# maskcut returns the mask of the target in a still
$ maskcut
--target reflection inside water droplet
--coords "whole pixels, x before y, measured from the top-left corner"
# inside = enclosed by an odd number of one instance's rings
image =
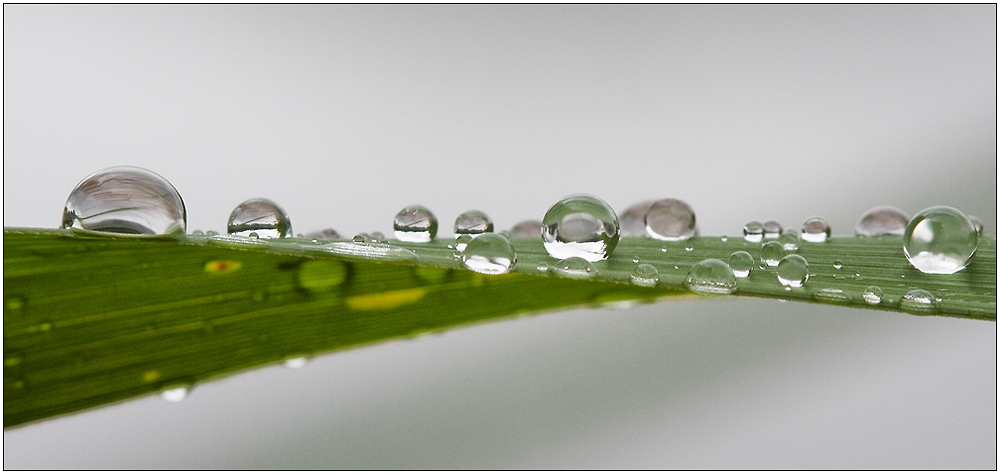
[[[545,249],[552,257],[563,259],[575,257],[591,262],[606,259],[618,244],[619,236],[619,223],[614,211],[606,202],[595,196],[583,194],[575,194],[566,197],[553,204],[542,219],[542,236]]]
[[[180,194],[166,179],[151,171],[136,167],[125,166],[103,169],[87,177],[74,188],[68,197],[64,209],[61,227],[124,234],[166,234],[186,232],[186,209]]]
[[[689,271],[685,279],[684,284],[687,288],[693,292],[706,295],[721,294],[733,294],[737,289],[737,279],[731,267],[726,263],[717,259],[706,259],[693,266]]]
[[[286,238],[293,234],[290,219],[287,214],[277,203],[265,198],[252,198],[240,204],[232,211],[227,224],[227,233],[232,236],[269,239],[276,238]]]
[[[435,238],[438,230],[438,221],[435,215],[427,208],[419,205],[413,205],[402,209],[394,218],[393,226],[395,235],[398,240],[406,242],[429,242]]]
[[[462,255],[462,260],[466,268],[480,273],[493,275],[506,273],[516,264],[516,254],[509,240],[501,234],[485,233],[477,236],[468,243]]]
[[[953,274],[963,269],[968,265],[978,246],[978,234],[971,220],[959,210],[945,206],[937,206],[923,210],[914,217],[908,225],[903,235],[903,250],[910,263],[921,272],[931,274]]]

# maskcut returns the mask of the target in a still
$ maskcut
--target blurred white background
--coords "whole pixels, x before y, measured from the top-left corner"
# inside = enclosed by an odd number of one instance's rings
[[[419,202],[436,212],[448,234],[455,215],[473,207],[491,214],[500,229],[542,214],[553,201],[574,191],[598,194],[620,211],[641,198],[679,197],[695,207],[703,235],[738,235],[747,220],[773,218],[791,227],[816,214],[827,218],[836,234],[850,234],[862,211],[886,203],[913,214],[930,205],[947,204],[983,218],[987,233],[997,232],[996,6],[542,6],[4,6],[4,226],[56,227],[68,192],[93,170],[126,164],[150,168],[173,182],[187,202],[189,229],[222,231],[231,208],[248,197],[267,196],[286,207],[297,233],[332,227],[344,234],[391,230],[391,217],[403,206]],[[997,469],[997,325],[986,323],[746,298],[668,303],[620,311],[588,309],[506,321],[321,357],[299,370],[267,368],[198,387],[179,405],[148,398],[4,432],[4,469],[47,468],[800,468]]]

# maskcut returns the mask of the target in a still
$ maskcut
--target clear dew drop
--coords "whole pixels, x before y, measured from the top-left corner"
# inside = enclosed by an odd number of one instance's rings
[[[898,304],[901,310],[914,314],[933,314],[937,312],[937,302],[933,294],[928,291],[921,289],[912,289],[902,296]]]
[[[186,209],[181,196],[171,183],[157,174],[143,168],[125,166],[104,169],[92,174],[79,183],[71,192],[65,204],[61,227],[66,229],[73,228],[113,233],[154,235],[186,232]]]
[[[620,217],[620,227],[622,236],[637,237],[647,236],[645,219],[647,211],[652,203],[652,200],[644,200],[628,207]]]
[[[590,278],[597,274],[597,271],[591,262],[580,257],[571,257],[561,260],[550,267],[551,271],[563,276],[571,278],[582,279]]]
[[[387,240],[385,236],[382,232],[376,231],[371,233],[371,239],[374,243],[378,243],[382,242],[383,243]]]
[[[855,235],[860,236],[869,237],[881,235],[903,235],[909,221],[910,220],[902,210],[892,206],[877,206],[865,212],[859,219],[855,227]]]
[[[784,249],[781,243],[774,241],[763,244],[761,251],[761,261],[768,266],[777,266],[782,258],[785,256]]]
[[[783,249],[786,251],[794,251],[798,250],[798,245],[800,241],[798,233],[791,229],[786,229],[778,239],[778,242],[782,244]]]
[[[245,237],[253,237],[252,234],[256,234],[258,238],[270,239],[275,238],[285,238],[293,235],[292,227],[290,219],[286,212],[276,203],[268,199],[262,198],[251,198],[240,204],[234,209],[229,217],[227,227],[227,233],[232,236]]]
[[[763,241],[764,231],[763,225],[757,221],[751,221],[745,225],[743,229],[744,239],[748,242],[755,243]]]
[[[954,274],[968,265],[978,246],[978,234],[971,220],[959,210],[945,206],[937,206],[923,210],[914,217],[907,226],[903,236],[903,250],[910,263],[921,272],[931,274]]]
[[[283,367],[291,369],[298,369],[303,367],[307,365],[309,361],[309,358],[304,356],[300,356],[287,359],[283,362]]]
[[[457,251],[460,252],[464,251],[469,242],[471,242],[473,238],[473,235],[467,234],[461,234],[456,236],[455,240],[455,244],[454,246]]]
[[[831,231],[829,226],[825,219],[818,217],[811,217],[804,222],[802,226],[801,239],[810,242],[826,242],[830,236]]]
[[[553,258],[564,259],[574,257],[593,262],[606,259],[618,244],[619,238],[619,222],[614,210],[603,200],[595,196],[584,194],[573,194],[559,200],[550,207],[542,219],[542,236],[545,249]]]
[[[863,293],[862,297],[866,303],[874,305],[880,304],[882,300],[883,294],[882,289],[878,286],[873,285],[866,288]]]
[[[515,224],[509,231],[509,238],[538,238],[541,234],[542,222],[538,220],[525,220]]]
[[[455,235],[466,234],[472,235],[486,233],[495,231],[493,222],[487,214],[477,210],[469,210],[459,215],[456,219],[454,226],[454,231]]]
[[[462,255],[463,264],[469,269],[479,273],[493,275],[507,273],[516,264],[516,254],[513,247],[507,238],[501,234],[489,233],[484,233],[473,238],[466,247]]]
[[[644,220],[647,234],[652,237],[661,240],[673,241],[689,239],[697,234],[695,212],[686,202],[676,199],[669,198],[659,200],[652,203],[647,210]]]
[[[726,263],[717,259],[706,259],[691,267],[684,281],[684,285],[691,291],[699,294],[710,295],[733,294],[737,289],[737,279],[731,267]]]
[[[981,237],[983,234],[983,229],[984,223],[979,217],[970,215],[968,217],[973,224],[978,236]]]
[[[739,278],[745,278],[749,276],[754,266],[754,259],[750,253],[743,251],[735,251],[729,258],[728,263],[735,276]]]
[[[438,230],[438,221],[434,214],[427,208],[419,205],[413,205],[402,209],[394,218],[393,226],[395,235],[398,240],[408,242],[429,242],[435,238]]]
[[[763,239],[777,239],[782,233],[783,229],[781,225],[776,221],[772,220],[768,220],[762,224],[763,228]]]
[[[839,260],[835,260],[833,263],[834,270],[835,269],[841,269],[842,267],[842,262]]]
[[[170,402],[180,402],[186,399],[190,393],[190,387],[186,386],[179,387],[175,387],[171,388],[161,391],[160,396],[163,400]]]
[[[659,273],[656,267],[650,264],[642,263],[636,266],[631,275],[631,282],[637,285],[647,287],[652,287],[656,286],[659,280]]]
[[[777,267],[777,277],[779,282],[785,287],[798,288],[803,286],[809,278],[809,267],[806,259],[796,254],[791,254],[782,258]]]
[[[365,233],[360,233],[352,237],[352,242],[359,244],[370,243],[372,242],[372,238],[369,234]]]
[[[208,230],[205,234],[207,236],[215,236],[220,234],[216,231],[212,230]]]

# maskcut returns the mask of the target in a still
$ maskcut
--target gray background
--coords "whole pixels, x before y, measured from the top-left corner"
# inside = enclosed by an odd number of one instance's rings
[[[406,204],[421,203],[435,211],[447,230],[459,212],[480,207],[503,229],[524,218],[539,218],[553,201],[574,191],[598,194],[620,211],[636,200],[677,196],[695,207],[703,235],[739,235],[743,222],[771,217],[791,227],[816,214],[827,218],[836,234],[850,234],[860,213],[877,204],[895,205],[910,213],[941,203],[978,215],[996,233],[996,6],[653,6],[649,7],[171,6],[4,6],[4,226],[56,227],[66,195],[86,174],[124,163],[153,169],[174,183],[188,204],[189,230],[223,230],[230,209],[247,197],[266,196],[285,206],[298,233],[332,226],[344,234],[391,229],[391,216]],[[271,367],[197,387],[187,401],[173,405],[154,397],[4,432],[4,468],[973,468],[996,469],[997,324],[746,298],[668,303],[623,310],[579,310],[500,322],[322,357],[299,370]]]

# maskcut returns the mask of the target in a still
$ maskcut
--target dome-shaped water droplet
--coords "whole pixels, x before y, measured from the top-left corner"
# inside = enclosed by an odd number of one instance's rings
[[[454,232],[456,235],[463,234],[478,234],[491,232],[495,231],[493,222],[487,214],[477,210],[469,210],[459,215],[456,219],[454,226]]]
[[[907,292],[898,302],[900,309],[913,314],[933,314],[937,312],[937,302],[933,294],[923,289],[914,289]]]
[[[841,269],[842,267],[842,262],[839,260],[835,260],[833,263],[834,270],[835,269]]]
[[[360,233],[352,237],[352,242],[359,244],[368,243],[372,243],[372,238],[369,234],[365,233]]]
[[[768,266],[776,266],[785,255],[783,247],[781,243],[774,241],[763,244],[761,251],[761,260]]]
[[[526,220],[518,223],[509,230],[510,238],[538,238],[541,234],[542,222],[538,220]]]
[[[175,387],[164,390],[160,393],[161,398],[166,401],[173,402],[178,402],[182,401],[187,398],[190,392],[190,387],[186,386],[182,386],[180,387]]]
[[[67,199],[64,209],[61,227],[125,234],[166,234],[186,232],[186,209],[180,194],[167,180],[151,171],[136,167],[124,166],[101,170],[87,177],[74,188]]]
[[[401,241],[410,242],[429,242],[435,238],[438,228],[438,223],[437,219],[429,209],[419,205],[413,205],[403,209],[395,216],[393,225],[396,238]]]
[[[802,287],[808,279],[809,275],[808,271],[809,269],[806,259],[796,254],[791,254],[782,258],[777,267],[777,278],[782,285],[795,288]]]
[[[903,250],[910,263],[923,273],[936,274],[953,274],[966,267],[976,250],[978,243],[978,235],[973,224],[965,214],[958,210],[947,206],[937,206],[923,210],[914,217],[907,226],[903,238]]]
[[[552,205],[543,217],[542,235],[546,251],[554,258],[564,259],[572,257],[578,257],[590,262],[606,259],[616,247],[619,240],[619,223],[615,212],[606,202],[595,196],[584,194],[575,194],[563,198]]]
[[[501,234],[489,233],[484,233],[473,238],[466,247],[462,256],[462,261],[468,269],[485,274],[501,274],[506,273],[516,264],[516,254],[509,240]]]
[[[980,238],[983,234],[983,229],[984,223],[979,217],[970,215],[968,217],[973,224],[973,225],[977,233]]]
[[[255,233],[258,237],[267,239],[278,238],[285,238],[293,235],[290,219],[283,209],[276,203],[268,199],[262,198],[254,198],[243,202],[233,210],[228,220],[227,231],[230,236],[249,237]]]
[[[735,251],[730,257],[728,263],[736,277],[740,278],[744,278],[748,277],[752,270],[754,265],[754,260],[752,255],[744,251]]]
[[[819,217],[811,217],[804,222],[802,227],[801,236],[802,239],[808,242],[825,242],[830,236],[831,231],[827,222],[823,219]]]
[[[783,229],[781,225],[776,221],[772,220],[769,220],[762,223],[764,232],[763,237],[765,239],[775,239],[779,237],[782,233]]]
[[[731,267],[726,263],[717,259],[706,259],[693,266],[689,271],[685,279],[684,284],[688,289],[695,293],[711,295],[714,294],[733,294],[737,289],[737,279]]]
[[[631,275],[631,279],[632,283],[640,286],[651,287],[655,287],[659,280],[657,268],[651,264],[641,263],[636,266]]]
[[[743,230],[744,238],[747,242],[757,243],[762,241],[764,233],[763,225],[757,221],[751,221],[745,225]]]
[[[656,239],[672,241],[689,239],[697,234],[695,214],[692,208],[683,201],[671,198],[658,200],[652,203],[647,210],[645,220],[647,234]]]
[[[580,257],[571,257],[561,260],[550,267],[551,271],[564,276],[572,278],[583,279],[592,277],[598,273],[592,263]]]
[[[869,237],[880,235],[902,235],[905,230],[909,220],[903,211],[895,207],[889,206],[877,206],[865,212],[856,223],[855,230],[856,235]]]
[[[303,367],[308,364],[310,358],[302,356],[287,359],[283,362],[283,366],[290,369],[298,369]]]
[[[620,221],[621,236],[638,237],[647,236],[645,219],[647,211],[652,203],[652,200],[645,200],[629,206],[619,217]]]
[[[800,241],[797,231],[796,233],[793,229],[786,229],[778,239],[778,242],[782,244],[783,249],[787,252],[790,251],[794,251],[798,250],[798,245]]]
[[[862,296],[866,303],[876,305],[881,303],[883,295],[882,289],[878,286],[873,285],[866,288],[863,293]]]

